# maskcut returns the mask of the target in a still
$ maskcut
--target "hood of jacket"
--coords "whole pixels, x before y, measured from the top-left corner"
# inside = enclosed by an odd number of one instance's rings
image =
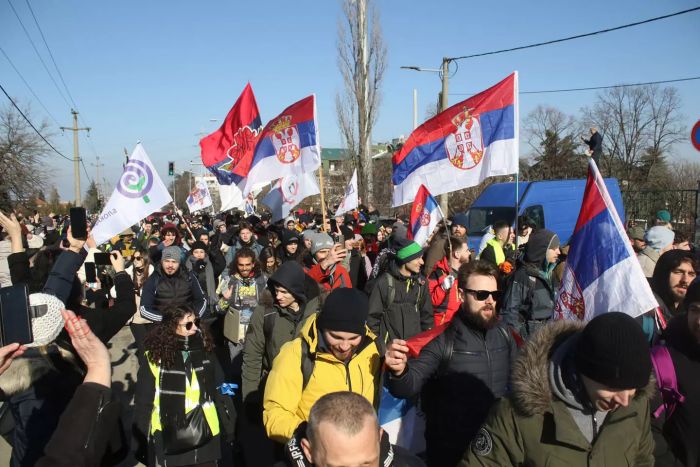
[[[300,303],[307,303],[307,297],[305,291],[305,273],[300,264],[294,261],[289,261],[282,264],[271,276],[268,281],[268,289],[274,298],[274,286],[279,285],[289,291]]]
[[[530,234],[529,239],[524,248],[523,262],[535,265],[539,268],[543,269],[547,250],[556,234],[553,232],[546,229],[539,229],[534,231]]]
[[[682,250],[671,250],[662,254],[658,259],[650,282],[652,290],[661,298],[668,308],[673,314],[682,311],[682,302],[677,309],[674,306],[674,301],[669,284],[670,271],[675,268],[685,259],[695,260],[693,252]]]
[[[513,367],[511,401],[516,411],[525,416],[541,415],[551,410],[552,402],[555,397],[555,391],[550,382],[550,359],[556,348],[569,338],[583,329],[586,323],[564,320],[560,320],[549,324],[536,333],[521,351]],[[634,399],[648,399],[655,393],[655,380],[651,377],[646,387],[637,391]]]
[[[687,312],[674,317],[669,323],[664,332],[664,337],[668,346],[673,348],[682,354],[695,361],[700,363],[700,345],[691,333],[688,327]]]

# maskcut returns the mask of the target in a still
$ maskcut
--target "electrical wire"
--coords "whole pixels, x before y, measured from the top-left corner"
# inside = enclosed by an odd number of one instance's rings
[[[7,92],[4,87],[0,84],[0,89],[5,95],[9,100],[14,107],[31,127],[53,151],[66,160],[72,161],[74,160],[66,156],[56,149],[43,135],[33,124],[24,113],[17,105]]]
[[[538,47],[583,38],[606,33],[641,25],[693,12],[700,10],[700,6],[696,7],[657,17],[635,22],[591,32],[562,38],[536,43],[504,49],[462,56],[447,58],[447,60],[452,61],[467,59],[492,55]]]
[[[25,33],[33,48],[44,68],[47,73],[55,86],[60,95],[68,106],[72,105],[69,103],[49,69],[38,50],[28,31],[24,25],[14,6],[11,1],[12,0],[7,0],[16,17]]]
[[[54,117],[34,91],[27,81],[14,64],[1,46],[0,51],[23,82],[28,89],[44,110],[53,121],[59,126],[61,126],[55,117]]]
[[[53,54],[48,44],[42,29],[39,24],[35,14],[30,4],[29,0],[25,0],[25,1],[43,41],[55,68],[62,83],[69,98],[72,103],[74,108],[78,107],[70,92],[61,72],[57,64]]]
[[[598,90],[616,88],[634,87],[639,86],[661,84],[699,80],[700,76],[696,76],[697,77],[682,78],[666,80],[653,81],[636,83],[622,84],[603,86],[586,87],[562,89],[531,91],[519,91],[519,94],[542,94],[549,93],[572,92],[583,91]],[[471,96],[478,93],[450,93],[450,95],[467,96]]]

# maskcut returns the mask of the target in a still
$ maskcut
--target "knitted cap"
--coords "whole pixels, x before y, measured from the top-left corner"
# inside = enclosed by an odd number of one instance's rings
[[[635,227],[631,227],[628,231],[628,236],[633,240],[644,240],[645,233],[644,229],[640,226],[633,226]]]
[[[49,344],[55,340],[63,328],[64,321],[60,311],[66,307],[62,301],[55,296],[43,293],[34,293],[29,295],[30,306],[36,311],[36,316],[31,318],[31,325],[33,337],[33,342],[26,347],[37,347]]]
[[[340,288],[332,291],[326,299],[317,320],[317,327],[321,330],[345,332],[356,334],[364,335],[369,305],[368,298],[366,294],[354,288]]]
[[[192,244],[191,249],[192,253],[193,252],[198,249],[204,250],[205,252],[208,250],[207,246],[204,242],[200,241],[196,241]]]
[[[361,230],[361,235],[377,235],[378,232],[377,225],[373,223],[367,223]]]
[[[667,227],[663,226],[653,226],[645,233],[645,240],[652,249],[659,251],[662,249],[667,247],[672,244],[675,236],[675,233]]]
[[[665,210],[659,210],[656,214],[656,218],[666,223],[670,223],[672,218],[670,213],[669,211],[664,209]]]
[[[178,247],[173,245],[163,249],[161,259],[161,261],[170,260],[175,260],[180,262],[181,258],[181,249]]]
[[[423,250],[419,244],[406,238],[398,237],[400,238],[395,238],[394,245],[396,252],[396,258],[399,265],[407,263],[423,255]]]
[[[608,312],[600,315],[591,320],[582,331],[575,350],[575,364],[578,372],[599,383],[613,389],[637,389],[648,385],[652,367],[648,344],[641,326],[634,319],[625,313],[615,312]]]
[[[331,237],[326,233],[318,233],[312,237],[312,241],[311,252],[313,256],[319,251],[325,249],[330,249],[333,247],[334,243]]]
[[[466,214],[462,213],[458,213],[453,216],[452,221],[452,225],[459,225],[465,228],[468,228],[468,218]]]

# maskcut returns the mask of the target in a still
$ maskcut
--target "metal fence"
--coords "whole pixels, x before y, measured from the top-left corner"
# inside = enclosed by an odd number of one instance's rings
[[[698,190],[652,190],[648,191],[622,191],[627,226],[633,223],[647,227],[654,225],[655,215],[659,210],[665,209],[671,212],[673,228],[688,235],[697,242],[696,234],[700,235],[700,231],[697,227],[698,217]]]

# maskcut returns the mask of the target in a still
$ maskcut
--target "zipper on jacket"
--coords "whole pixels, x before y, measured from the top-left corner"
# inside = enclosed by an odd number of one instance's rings
[[[489,375],[489,388],[493,388],[493,374],[492,367],[491,358],[488,347],[487,340],[487,332],[489,331],[486,331],[483,336],[483,339],[485,351],[487,359],[487,363]]]
[[[348,386],[350,392],[352,392],[352,385],[349,370],[349,360],[348,362],[344,362],[344,366],[346,371],[346,382]]]

